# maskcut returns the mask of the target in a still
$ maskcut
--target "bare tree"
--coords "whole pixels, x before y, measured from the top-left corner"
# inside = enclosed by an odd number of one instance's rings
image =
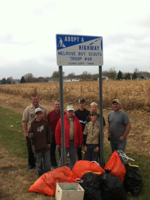
[[[34,82],[34,78],[32,73],[27,73],[29,74],[24,75],[24,78],[26,83],[33,82]]]
[[[108,75],[107,76],[111,79],[116,79],[117,72],[116,72],[115,68],[110,68],[108,72]]]
[[[88,80],[92,78],[92,77],[91,73],[89,73],[86,71],[84,71],[83,74],[80,75],[81,79],[86,80]]]
[[[8,77],[10,78],[7,78],[6,82],[7,80],[7,84],[13,84],[14,82],[13,78],[12,77]]]
[[[58,78],[59,76],[59,71],[54,71],[51,77],[54,78]],[[63,77],[65,73],[63,71]]]
[[[69,74],[68,75],[67,77],[71,78],[75,76],[75,73],[73,72]]]

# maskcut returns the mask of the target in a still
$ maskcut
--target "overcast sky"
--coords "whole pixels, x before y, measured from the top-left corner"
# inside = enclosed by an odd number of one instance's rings
[[[42,76],[44,77],[52,75],[53,71],[58,71],[58,67],[56,63],[56,34],[70,34],[81,35],[102,36],[103,38],[104,63],[103,67],[103,71],[114,68],[123,72],[133,72],[136,67],[141,71],[150,71],[150,0],[144,0],[140,1],[134,0],[94,0],[90,1],[86,0],[77,0],[73,1],[69,0],[0,0],[0,79],[9,77],[18,78],[28,73],[32,73],[36,77]],[[85,71],[92,73],[98,73],[98,66],[81,66],[64,66],[63,70],[67,76],[67,74],[73,72],[77,75]]]

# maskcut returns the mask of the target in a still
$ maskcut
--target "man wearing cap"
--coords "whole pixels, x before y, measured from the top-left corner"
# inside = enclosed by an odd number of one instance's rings
[[[89,112],[86,108],[85,110],[85,99],[81,98],[78,100],[79,105],[79,109],[75,111],[75,115],[78,119],[80,123],[82,126],[82,132],[83,132],[85,127],[86,121],[86,117],[90,115],[90,110]],[[82,146],[80,149],[78,146],[77,156],[78,154],[78,160],[82,160]]]
[[[55,169],[57,166],[55,151],[56,150],[55,135],[55,131],[57,123],[60,117],[60,104],[59,100],[56,100],[54,103],[54,110],[48,113],[47,117],[45,118],[47,119],[49,123],[51,128],[52,138],[52,142],[50,152],[51,165],[51,169]],[[59,151],[59,156],[60,154],[60,149]]]
[[[32,120],[35,118],[35,109],[37,108],[41,108],[43,112],[44,116],[45,119],[46,117],[46,109],[42,106],[39,105],[39,100],[37,95],[36,94],[32,94],[31,96],[32,104],[25,109],[23,114],[23,118],[22,119],[23,123],[24,137],[26,138],[28,151],[28,168],[31,169],[35,167],[35,162],[34,155],[32,151],[31,141],[29,140],[28,136],[28,132],[31,125]]]
[[[118,99],[114,99],[112,102],[112,104],[113,110],[109,113],[108,118],[108,140],[109,140],[111,144],[112,152],[114,152],[116,150],[123,150],[121,151],[125,152],[126,142],[127,144],[126,138],[131,128],[130,120],[129,119],[127,114],[121,110],[121,105],[119,100]]]
[[[72,105],[68,105],[66,109],[66,113],[64,117],[65,135],[65,151],[66,149],[65,162],[68,152],[70,156],[70,162],[69,166],[71,170],[72,169],[76,161],[77,148],[79,147],[81,148],[83,141],[83,137],[82,128],[80,123],[76,116],[74,116],[74,108]],[[59,119],[59,120],[56,127],[55,134],[55,139],[57,147],[59,150],[61,147],[61,119]],[[59,167],[61,167],[61,159],[60,157],[59,163]]]
[[[31,122],[31,126],[28,133],[29,133],[29,139],[32,139],[32,143],[34,146],[36,162],[37,162],[36,169],[37,167],[38,178],[48,171],[50,171],[50,144],[52,140],[50,128],[48,121],[42,117],[44,116],[42,108],[36,108],[35,111],[35,119]],[[43,165],[42,163],[43,160]]]

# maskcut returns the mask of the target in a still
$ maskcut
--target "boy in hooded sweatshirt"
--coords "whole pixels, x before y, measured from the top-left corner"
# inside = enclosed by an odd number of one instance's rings
[[[36,159],[37,165],[36,165],[38,176],[39,177],[45,173],[51,170],[50,159],[50,144],[52,140],[51,132],[50,129],[49,124],[47,120],[43,118],[43,112],[41,108],[37,108],[36,110],[35,108],[35,119],[32,121],[31,126],[29,130],[29,137],[32,141],[32,145],[34,146],[35,155],[34,153]],[[43,159],[43,163],[42,165],[42,161]]]

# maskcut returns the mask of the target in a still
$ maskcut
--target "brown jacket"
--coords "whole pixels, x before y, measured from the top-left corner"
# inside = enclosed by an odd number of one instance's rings
[[[49,124],[47,120],[45,119],[40,120],[42,121],[36,121],[36,119],[34,119],[31,124],[31,126],[28,133],[29,133],[29,136],[31,132],[32,134],[33,132],[34,136],[32,139],[32,144],[33,144],[35,149],[35,153],[37,153],[42,152],[47,150],[47,144],[51,143],[52,141],[52,137]]]
[[[87,136],[86,139],[86,140],[84,144],[86,145],[87,144],[99,144],[100,127],[100,125],[98,121],[97,120],[93,126],[93,123],[91,121],[87,123],[84,130],[83,134]]]

